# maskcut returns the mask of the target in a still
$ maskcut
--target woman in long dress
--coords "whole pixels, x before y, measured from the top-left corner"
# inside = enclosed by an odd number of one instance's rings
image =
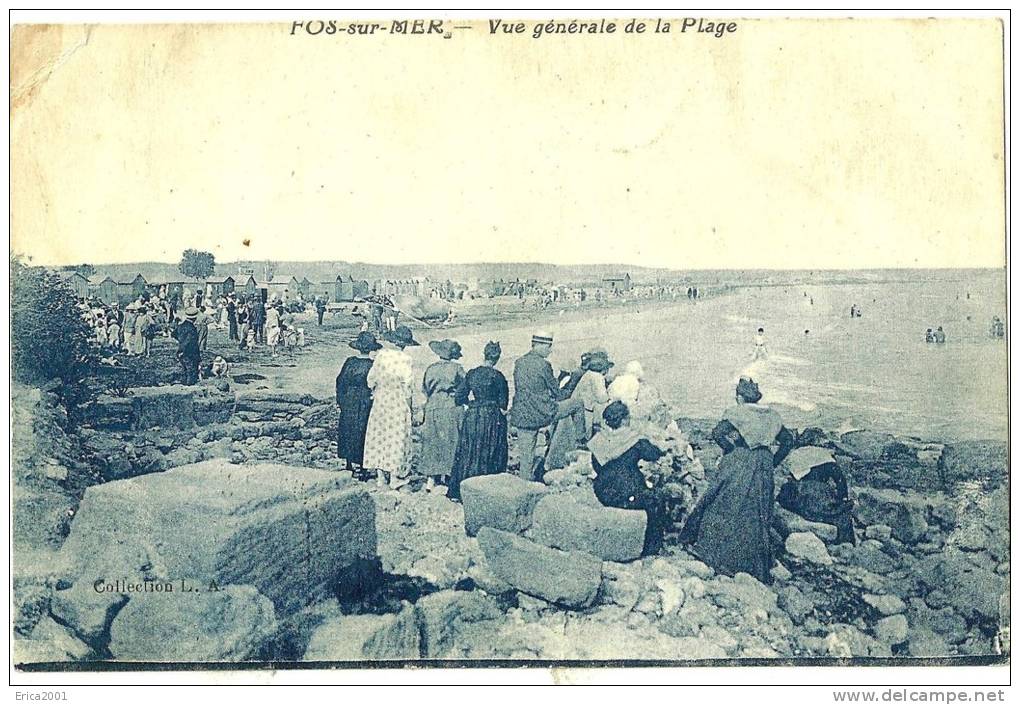
[[[602,415],[605,426],[587,443],[592,454],[592,468],[597,473],[593,485],[595,495],[603,506],[645,511],[647,519],[642,555],[646,556],[658,553],[662,546],[664,533],[668,522],[664,499],[660,493],[648,487],[639,466],[641,461],[657,461],[666,453],[630,426],[630,413],[624,402],[614,401],[605,408]]]
[[[384,349],[378,353],[366,379],[367,383],[373,394],[373,400],[366,430],[363,468],[377,470],[377,481],[380,487],[388,483],[394,489],[406,484],[410,468],[412,445],[411,431],[412,411],[411,406],[413,383],[411,358],[405,351],[406,347],[418,345],[409,328],[400,325],[396,330],[386,336]]]
[[[718,572],[731,575],[744,571],[766,584],[772,582],[771,570],[775,561],[770,531],[773,525],[774,468],[787,456],[794,440],[776,411],[757,403],[762,397],[757,385],[751,380],[742,377],[737,387],[737,405],[729,409],[711,434],[723,451],[715,479],[692,511],[680,534],[680,542],[690,544],[690,550]]]
[[[339,410],[339,416],[337,428],[337,457],[344,459],[348,470],[364,479],[364,447],[368,420],[372,406],[372,393],[366,380],[373,364],[370,354],[382,347],[372,334],[367,332],[359,334],[355,340],[349,343],[350,347],[357,350],[359,354],[348,357],[336,379],[336,400]]]
[[[471,477],[506,472],[508,459],[507,420],[505,414],[509,404],[509,389],[505,376],[495,368],[502,354],[499,343],[489,341],[484,350],[484,365],[468,371],[457,402],[468,406],[463,419],[447,495],[450,499],[460,499],[460,483]]]
[[[463,408],[457,400],[466,377],[463,368],[456,360],[462,357],[461,346],[453,340],[430,341],[429,346],[441,359],[430,365],[424,373],[422,388],[427,399],[424,411],[424,421],[421,438],[422,444],[421,459],[419,470],[428,477],[426,490],[433,489],[437,481],[447,484],[453,467],[454,457],[457,448]]]

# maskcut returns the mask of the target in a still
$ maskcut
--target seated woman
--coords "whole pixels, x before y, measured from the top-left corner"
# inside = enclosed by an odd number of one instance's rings
[[[816,446],[805,446],[792,451],[781,466],[792,476],[781,487],[777,499],[780,506],[808,520],[829,524],[837,528],[836,543],[856,543],[851,516],[853,504],[848,495],[848,483],[830,451]]]
[[[774,560],[770,531],[773,524],[774,466],[792,449],[793,437],[775,411],[757,403],[762,398],[758,387],[752,380],[742,378],[737,387],[737,406],[728,410],[711,434],[724,452],[712,482],[693,510],[680,533],[680,541],[689,545],[692,552],[717,571],[725,574],[748,573],[764,583],[772,583],[771,570]]]
[[[604,428],[589,441],[588,446],[592,454],[592,466],[596,473],[594,492],[604,506],[645,511],[648,516],[642,555],[653,555],[661,549],[666,522],[666,514],[663,499],[646,485],[644,476],[638,468],[639,460],[656,461],[664,455],[664,451],[654,445],[630,426],[630,415],[627,406],[618,400],[606,407],[603,413]]]

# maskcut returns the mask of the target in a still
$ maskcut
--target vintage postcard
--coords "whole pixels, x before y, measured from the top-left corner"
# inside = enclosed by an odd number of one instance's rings
[[[13,21],[10,36],[12,674],[17,677],[102,671],[108,683],[129,670],[394,669],[719,666],[722,680],[749,666],[970,666],[1001,674],[1010,657],[1005,48],[1008,16],[634,15],[621,11],[592,15],[316,13],[238,21]]]

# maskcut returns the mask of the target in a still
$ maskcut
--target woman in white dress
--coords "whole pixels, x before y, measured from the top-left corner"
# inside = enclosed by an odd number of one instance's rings
[[[393,332],[385,334],[385,348],[378,353],[366,381],[372,392],[372,406],[366,429],[363,468],[377,470],[377,481],[380,486],[387,484],[395,489],[407,483],[409,474],[412,449],[411,437],[413,380],[412,361],[405,348],[418,345],[410,329],[399,325]]]

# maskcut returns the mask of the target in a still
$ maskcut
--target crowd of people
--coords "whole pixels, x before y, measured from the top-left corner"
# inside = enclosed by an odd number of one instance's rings
[[[797,443],[775,410],[763,404],[757,383],[741,377],[735,402],[710,434],[723,453],[719,466],[686,513],[682,526],[673,525],[675,516],[667,509],[668,498],[650,477],[647,467],[671,453],[673,466],[700,465],[655,388],[645,380],[641,363],[631,360],[618,375],[607,351],[596,347],[584,353],[577,368],[556,374],[548,359],[555,339],[546,331],[534,333],[529,351],[514,362],[512,405],[509,382],[497,368],[503,351],[496,340],[485,344],[481,363],[465,372],[461,344],[449,338],[428,343],[437,359],[416,379],[407,348],[419,345],[410,329],[402,325],[379,336],[363,330],[348,344],[357,352],[346,359],[335,382],[338,409],[337,454],[357,478],[398,489],[412,481],[412,427],[419,416],[421,445],[416,471],[425,477],[428,491],[445,485],[447,498],[459,502],[461,485],[467,478],[510,471],[509,438],[516,437],[519,477],[532,482],[585,456],[587,450],[595,495],[604,506],[644,511],[647,516],[644,554],[659,553],[667,533],[677,535],[690,551],[722,573],[744,572],[771,583],[775,531],[783,529],[773,509],[776,503],[811,520],[836,525],[839,541],[855,541],[847,482],[830,451],[821,447]],[[415,409],[415,387],[425,393],[424,409]],[[776,468],[785,480],[776,497]]]

